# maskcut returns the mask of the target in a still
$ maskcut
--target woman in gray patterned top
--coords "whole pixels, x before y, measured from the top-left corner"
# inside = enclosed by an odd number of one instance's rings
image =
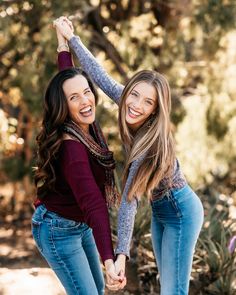
[[[74,36],[70,22],[62,17],[55,25],[62,35],[66,38],[85,71],[89,74],[96,84],[114,101],[119,105],[119,125],[121,137],[127,153],[127,158],[124,176],[124,186],[121,205],[118,216],[118,242],[116,250],[117,257],[116,264],[117,272],[125,271],[125,261],[129,255],[129,251],[138,201],[144,194],[149,197],[152,210],[151,228],[153,248],[160,275],[161,295],[188,295],[189,282],[194,249],[203,221],[203,208],[200,200],[187,183],[180,169],[178,161],[175,156],[174,143],[172,138],[170,118],[171,102],[171,95],[168,82],[164,76],[154,71],[147,70],[138,72],[128,82],[125,87],[113,80],[98,63],[93,56],[82,43],[79,37]]]

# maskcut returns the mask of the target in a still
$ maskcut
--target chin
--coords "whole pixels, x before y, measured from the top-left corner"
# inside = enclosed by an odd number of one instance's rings
[[[130,124],[128,125],[132,124],[131,125],[134,124],[133,120],[128,116],[127,116],[125,120],[127,124]]]
[[[90,119],[87,123],[87,124],[91,124],[95,122],[95,118]]]
[[[139,124],[140,123],[136,121],[129,118],[130,119],[126,119],[127,126],[128,124],[131,128],[133,124],[134,125]]]

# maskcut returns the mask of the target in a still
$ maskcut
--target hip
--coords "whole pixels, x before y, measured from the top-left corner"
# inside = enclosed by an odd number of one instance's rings
[[[37,207],[32,217],[32,227],[36,226],[38,227],[44,225],[44,227],[49,229],[52,231],[59,231],[63,233],[63,231],[65,235],[70,234],[70,232],[76,232],[80,234],[84,232],[85,230],[90,229],[86,223],[73,220],[63,217],[58,214],[54,212],[49,210],[42,204]]]
[[[160,198],[151,201],[151,205],[153,214],[160,217],[169,216],[180,218],[187,218],[189,219],[196,218],[202,221],[203,219],[203,208],[201,200],[188,184],[187,184],[181,188],[167,190]]]

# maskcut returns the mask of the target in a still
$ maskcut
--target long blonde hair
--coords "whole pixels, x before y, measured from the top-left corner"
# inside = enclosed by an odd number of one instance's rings
[[[128,193],[128,200],[132,200],[134,196],[144,195],[145,191],[150,199],[153,189],[157,187],[161,180],[165,177],[171,179],[175,157],[174,141],[171,132],[170,114],[171,108],[171,96],[169,84],[166,78],[162,75],[154,71],[144,70],[135,74],[128,82],[123,90],[119,107],[119,125],[121,138],[126,150],[127,156],[123,181],[123,187],[127,179],[130,165],[130,164],[146,153],[145,158],[140,165],[138,170],[133,180]],[[127,97],[135,85],[141,82],[145,82],[151,85],[156,89],[157,97],[157,105],[155,114],[151,114],[142,126],[134,133],[127,124],[125,118],[125,102]]]

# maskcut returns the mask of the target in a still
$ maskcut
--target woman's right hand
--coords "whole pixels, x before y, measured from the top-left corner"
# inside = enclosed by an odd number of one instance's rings
[[[118,289],[123,289],[126,284],[126,278],[124,278],[118,274],[117,274],[114,263],[112,259],[109,259],[104,262],[106,271],[106,275],[107,283],[106,285],[110,290],[115,291],[120,290]]]
[[[63,16],[54,21],[53,24],[56,29],[57,33],[57,36],[62,36],[67,40],[69,41],[74,35],[74,29],[71,21],[67,18]]]
[[[126,279],[125,274],[126,258],[127,257],[123,254],[118,254],[117,258],[114,264],[115,264],[116,273],[120,275],[122,280]]]

